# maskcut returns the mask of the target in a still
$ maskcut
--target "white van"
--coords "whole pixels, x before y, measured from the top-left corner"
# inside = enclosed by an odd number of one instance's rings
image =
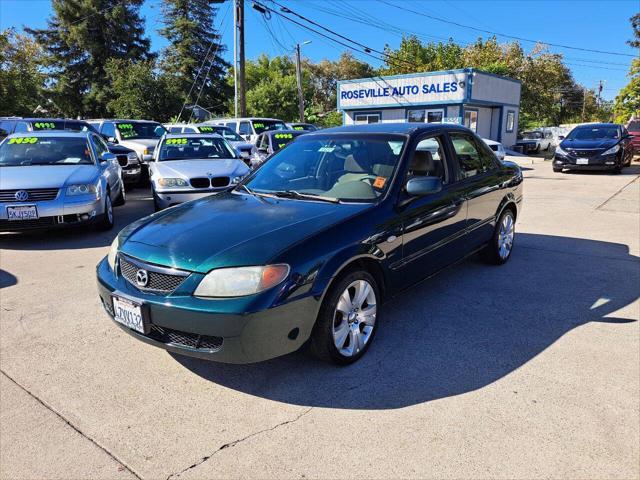
[[[257,117],[248,117],[244,118],[220,118],[207,121],[206,124],[223,125],[229,127],[246,140],[254,144],[261,133],[272,130],[288,130],[286,123],[280,119]]]

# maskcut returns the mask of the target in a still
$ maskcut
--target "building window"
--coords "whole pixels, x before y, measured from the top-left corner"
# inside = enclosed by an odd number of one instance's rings
[[[360,114],[355,114],[354,121],[355,124],[363,124],[380,123],[380,113],[362,113]]]
[[[478,111],[474,110],[465,110],[464,115],[464,126],[465,126],[475,132],[477,132]]]
[[[427,110],[423,109],[411,109],[407,111],[407,122],[432,123],[442,123],[444,116],[444,110],[442,109]]]
[[[506,128],[506,133],[510,133],[514,131],[515,123],[515,111],[507,111]]]

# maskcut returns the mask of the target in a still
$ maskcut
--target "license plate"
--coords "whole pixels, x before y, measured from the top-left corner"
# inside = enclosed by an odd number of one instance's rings
[[[585,158],[579,158],[576,160],[576,164],[579,165],[588,165],[589,163],[589,159]]]
[[[141,333],[145,333],[145,324],[142,311],[142,307],[141,305],[124,298],[114,296],[112,297],[115,316],[114,319],[125,326]]]
[[[8,220],[12,221],[17,220],[31,220],[38,219],[38,214],[37,209],[35,205],[26,205],[22,206],[7,206],[7,216]]]

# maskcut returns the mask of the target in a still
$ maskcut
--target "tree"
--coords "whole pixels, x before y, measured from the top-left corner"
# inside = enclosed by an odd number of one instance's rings
[[[634,38],[632,40],[628,40],[627,43],[631,46],[635,48],[640,48],[640,13],[638,13],[633,16],[630,19],[633,31]]]
[[[38,105],[47,106],[46,98],[42,96],[42,92],[46,77],[42,69],[42,51],[40,47],[31,37],[16,33],[13,28],[0,32],[0,115],[8,116],[13,115],[25,116],[33,113]]]
[[[399,48],[395,51],[386,45],[384,49],[385,57],[385,65],[379,73],[386,75],[402,74],[463,68],[462,47],[450,40],[446,43],[441,42],[437,43],[431,42],[423,43],[414,35],[402,38]]]
[[[197,103],[214,112],[224,112],[225,100],[229,96],[230,91],[224,77],[229,66],[222,57],[225,49],[221,42],[221,38],[213,26],[218,10],[211,0],[163,0],[162,8],[164,28],[159,31],[170,43],[164,50],[162,56],[162,69],[175,78],[182,100],[188,103]]]
[[[628,84],[622,89],[616,97],[613,108],[616,122],[621,123],[625,123],[629,121],[632,116],[640,117],[640,59],[635,58],[632,62],[628,76],[630,80]]]
[[[159,73],[153,60],[134,62],[130,60],[112,59],[107,62],[105,69],[106,76],[111,85],[112,96],[107,105],[108,109],[118,118],[133,118],[152,119],[163,122],[169,120],[174,113],[178,111],[181,105],[181,98],[176,86],[174,79],[167,75]]]
[[[102,116],[107,114],[107,105],[110,95],[109,85],[105,73],[105,67],[109,59],[142,60],[150,57],[149,50],[150,42],[144,35],[144,23],[139,14],[140,7],[144,0],[125,0],[116,2],[108,0],[52,0],[54,14],[48,21],[48,27],[44,29],[25,29],[29,33],[33,34],[46,54],[45,61],[51,84],[49,93],[67,116],[83,115],[94,116]]]

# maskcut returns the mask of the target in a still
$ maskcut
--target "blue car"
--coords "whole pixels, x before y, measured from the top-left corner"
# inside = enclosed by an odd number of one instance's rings
[[[470,130],[456,125],[407,123],[350,126],[308,133],[293,140],[240,183],[216,195],[188,202],[139,220],[125,228],[114,241],[108,255],[97,266],[98,292],[106,312],[124,331],[145,342],[178,353],[229,363],[257,362],[292,352],[307,343],[319,358],[345,365],[360,359],[372,344],[381,319],[379,306],[394,295],[464,257],[480,252],[493,264],[502,264],[510,259],[522,197],[522,173],[516,164],[498,161],[487,145]]]
[[[56,132],[31,132],[10,135],[0,143],[0,231],[10,231],[92,224],[103,230],[112,229],[114,222],[113,206],[125,204],[125,193],[122,180],[122,170],[115,154],[109,152],[107,144],[96,132]]]

